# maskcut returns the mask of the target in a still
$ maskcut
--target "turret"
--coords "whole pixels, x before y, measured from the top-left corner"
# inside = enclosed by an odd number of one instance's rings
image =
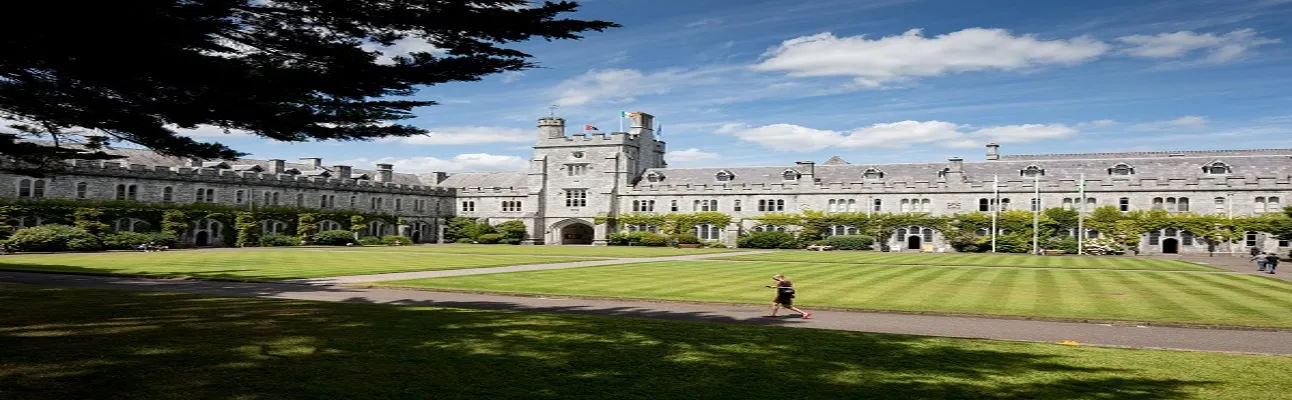
[[[555,117],[538,118],[538,134],[539,140],[548,139],[558,139],[565,138],[565,121],[563,118]]]

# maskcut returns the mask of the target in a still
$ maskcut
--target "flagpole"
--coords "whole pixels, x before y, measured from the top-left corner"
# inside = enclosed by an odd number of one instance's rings
[[[1039,254],[1039,213],[1041,209],[1041,201],[1039,195],[1039,178],[1040,174],[1034,174],[1034,184],[1033,215],[1033,245],[1032,250],[1033,254]]]
[[[999,179],[998,175],[993,175],[993,197],[990,205],[992,214],[991,250],[992,254],[997,252],[998,211],[999,207]]]
[[[1084,173],[1079,175],[1079,197],[1081,204],[1078,219],[1078,225],[1077,246],[1078,254],[1084,254],[1084,245],[1083,243],[1086,235],[1084,229],[1084,215],[1086,211],[1086,199],[1084,187]]]
[[[624,132],[623,122],[625,114],[622,110],[618,119],[619,124],[619,128],[618,132]]]

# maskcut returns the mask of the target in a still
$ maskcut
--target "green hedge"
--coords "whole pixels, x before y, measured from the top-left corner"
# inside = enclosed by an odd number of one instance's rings
[[[49,252],[66,251],[93,251],[102,249],[102,242],[98,238],[81,228],[66,225],[52,224],[20,229],[13,233],[4,243],[19,251]]]
[[[873,237],[864,235],[837,235],[829,237],[825,240],[826,244],[840,250],[871,250],[875,240]]]
[[[774,249],[793,249],[800,248],[799,242],[793,234],[786,232],[771,231],[767,232],[752,232],[743,236],[738,239],[738,247],[743,248]]]
[[[320,232],[314,235],[312,239],[315,244],[322,245],[343,246],[354,241],[353,233],[347,230],[330,230]]]

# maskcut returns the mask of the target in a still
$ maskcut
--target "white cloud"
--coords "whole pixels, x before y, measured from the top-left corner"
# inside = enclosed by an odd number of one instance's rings
[[[450,159],[445,159],[434,157],[412,157],[406,158],[388,157],[371,160],[364,158],[345,160],[338,163],[342,165],[352,165],[364,168],[373,168],[373,164],[384,163],[392,164],[397,172],[417,173],[430,172],[480,172],[517,171],[525,169],[528,164],[527,160],[517,156],[495,155],[484,153],[474,153],[470,154],[459,154]]]
[[[901,34],[872,40],[864,36],[838,37],[829,32],[787,40],[763,55],[765,59],[753,69],[765,71],[783,71],[793,76],[853,76],[860,87],[874,87],[883,82],[915,77],[935,76],[961,72],[988,70],[1014,70],[1053,65],[1071,65],[1089,61],[1107,52],[1109,45],[1085,36],[1069,39],[1043,40],[1030,35],[1016,36],[1003,29],[970,28],[934,37],[924,37],[918,28]]]
[[[777,124],[755,127],[742,124],[727,124],[717,129],[714,133],[734,136],[741,140],[758,144],[771,149],[781,151],[812,152],[832,147],[845,148],[903,148],[915,145],[932,145],[950,148],[976,147],[986,142],[1015,143],[1062,137],[1078,133],[1077,129],[1061,124],[1033,124],[994,126],[979,128],[943,121],[907,121],[880,123],[847,131],[822,130],[789,124]]]
[[[516,143],[531,142],[537,139],[533,130],[514,128],[487,126],[462,126],[460,127],[447,127],[432,129],[425,135],[381,139],[380,142],[395,142],[416,145],[457,145],[495,143]]]
[[[1279,43],[1278,39],[1259,37],[1253,29],[1240,29],[1221,35],[1210,33],[1201,34],[1189,31],[1184,31],[1154,35],[1134,35],[1120,37],[1116,40],[1130,46],[1121,51],[1132,56],[1150,58],[1180,58],[1199,53],[1205,54],[1197,62],[1214,64],[1235,60],[1241,57],[1251,48],[1266,44]]]
[[[714,18],[706,18],[686,24],[685,26],[688,28],[693,28],[711,25],[721,24],[723,21],[722,19]]]
[[[1099,120],[1095,120],[1082,122],[1075,124],[1078,128],[1101,127],[1107,127],[1112,126],[1117,124],[1117,121],[1109,119],[1101,119]]]
[[[1196,129],[1206,127],[1209,121],[1205,116],[1183,116],[1178,118],[1170,120],[1150,122],[1131,125],[1128,129],[1139,131],[1158,131],[1167,130]]]
[[[512,83],[527,75],[523,72],[517,71],[506,71],[501,74],[501,79],[502,83]]]
[[[600,103],[618,104],[636,101],[638,96],[667,94],[677,87],[686,87],[693,88],[705,85],[735,84],[731,78],[730,72],[738,69],[725,66],[716,66],[697,69],[685,69],[673,68],[647,74],[635,69],[595,69],[560,83],[549,91],[557,99],[552,103],[561,106],[575,106]],[[740,85],[741,90],[748,90],[748,85]]]
[[[715,159],[720,158],[719,154],[715,153],[701,151],[697,148],[688,148],[688,149],[676,151],[670,151],[665,154],[665,159],[671,163],[684,163],[694,161]]]
[[[200,125],[195,129],[181,129],[172,125],[168,128],[174,129],[178,135],[190,137],[219,137],[232,138],[249,137],[253,135],[250,132],[241,130],[231,129],[226,131],[219,127],[210,125]]]
[[[361,48],[368,51],[373,51],[382,53],[377,62],[381,64],[394,64],[393,58],[397,56],[404,56],[414,52],[425,52],[435,54],[445,54],[446,50],[437,47],[421,38],[410,36],[393,42],[391,46],[385,46],[375,43],[364,43]]]

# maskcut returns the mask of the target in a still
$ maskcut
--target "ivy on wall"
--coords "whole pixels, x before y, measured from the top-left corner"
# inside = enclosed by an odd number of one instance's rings
[[[731,223],[734,218],[720,212],[698,212],[687,214],[676,213],[664,214],[623,214],[613,217],[596,217],[593,222],[599,225],[606,224],[616,228],[629,225],[650,225],[659,228],[662,233],[668,234],[687,233],[696,225],[709,224],[720,227],[724,227]]]

